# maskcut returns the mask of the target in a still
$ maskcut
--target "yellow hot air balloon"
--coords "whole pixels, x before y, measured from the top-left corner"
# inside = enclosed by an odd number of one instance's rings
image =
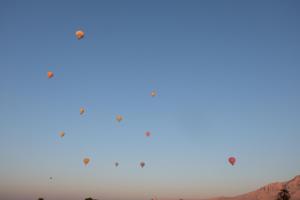
[[[90,161],[90,158],[84,158],[83,161],[84,165],[87,166]]]
[[[75,33],[77,39],[79,40],[83,38],[85,34],[83,30],[77,30]]]
[[[158,94],[157,93],[154,89],[151,93],[151,96],[154,97]]]
[[[80,115],[83,115],[85,113],[85,109],[84,108],[80,108]]]
[[[116,118],[117,121],[120,122],[124,119],[123,118],[121,115],[117,115]]]
[[[62,130],[59,134],[62,139],[65,135],[65,132],[63,131]]]

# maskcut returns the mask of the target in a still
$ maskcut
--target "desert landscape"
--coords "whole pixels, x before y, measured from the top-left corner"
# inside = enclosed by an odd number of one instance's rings
[[[207,199],[208,200],[284,200],[282,199],[278,199],[278,195],[281,190],[285,189],[289,192],[290,196],[290,200],[300,200],[300,175],[299,175],[288,181],[284,182],[279,182],[271,183],[258,189],[258,190],[244,194],[233,197],[222,197]]]

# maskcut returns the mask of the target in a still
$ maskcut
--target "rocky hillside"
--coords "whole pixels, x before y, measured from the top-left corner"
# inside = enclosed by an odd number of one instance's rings
[[[298,176],[297,176],[291,180],[286,182],[282,182],[272,183],[261,188],[255,191],[234,197],[223,197],[211,199],[209,200],[276,200],[277,195],[281,189],[285,188],[290,192],[291,196],[291,200],[300,200],[300,175]]]

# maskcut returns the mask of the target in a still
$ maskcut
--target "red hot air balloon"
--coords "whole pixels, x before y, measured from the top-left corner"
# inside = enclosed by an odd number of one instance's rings
[[[228,161],[233,167],[234,163],[235,165],[236,159],[235,157],[230,157],[229,156]]]
[[[148,137],[150,137],[151,134],[150,131],[146,131],[148,132],[145,132],[145,136]]]

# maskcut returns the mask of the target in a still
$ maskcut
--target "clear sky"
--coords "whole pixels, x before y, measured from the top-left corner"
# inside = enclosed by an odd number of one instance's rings
[[[63,1],[12,1],[0,1],[0,159],[0,198],[7,200],[31,200],[40,197],[55,200],[79,200],[89,196],[107,200],[147,200],[155,196],[161,199],[191,199],[245,193],[270,182],[289,180],[300,172],[300,1],[267,1]],[[74,33],[79,28],[85,29],[85,39],[77,40]],[[237,160],[235,167],[228,164],[228,156],[235,156]],[[91,157],[91,162],[86,168],[82,162],[83,157]],[[124,119],[120,124],[114,119],[117,114],[123,115]],[[47,79],[47,70],[53,71],[55,75],[53,79]],[[84,116],[79,115],[80,106],[87,108]],[[157,90],[157,96],[153,98],[149,95],[152,90]],[[152,136],[147,139],[144,135],[145,131],[151,131]],[[145,161],[146,165],[142,170],[139,166],[140,161]],[[67,136],[60,138],[58,134],[64,130]],[[116,160],[120,163],[118,169],[113,165]]]

